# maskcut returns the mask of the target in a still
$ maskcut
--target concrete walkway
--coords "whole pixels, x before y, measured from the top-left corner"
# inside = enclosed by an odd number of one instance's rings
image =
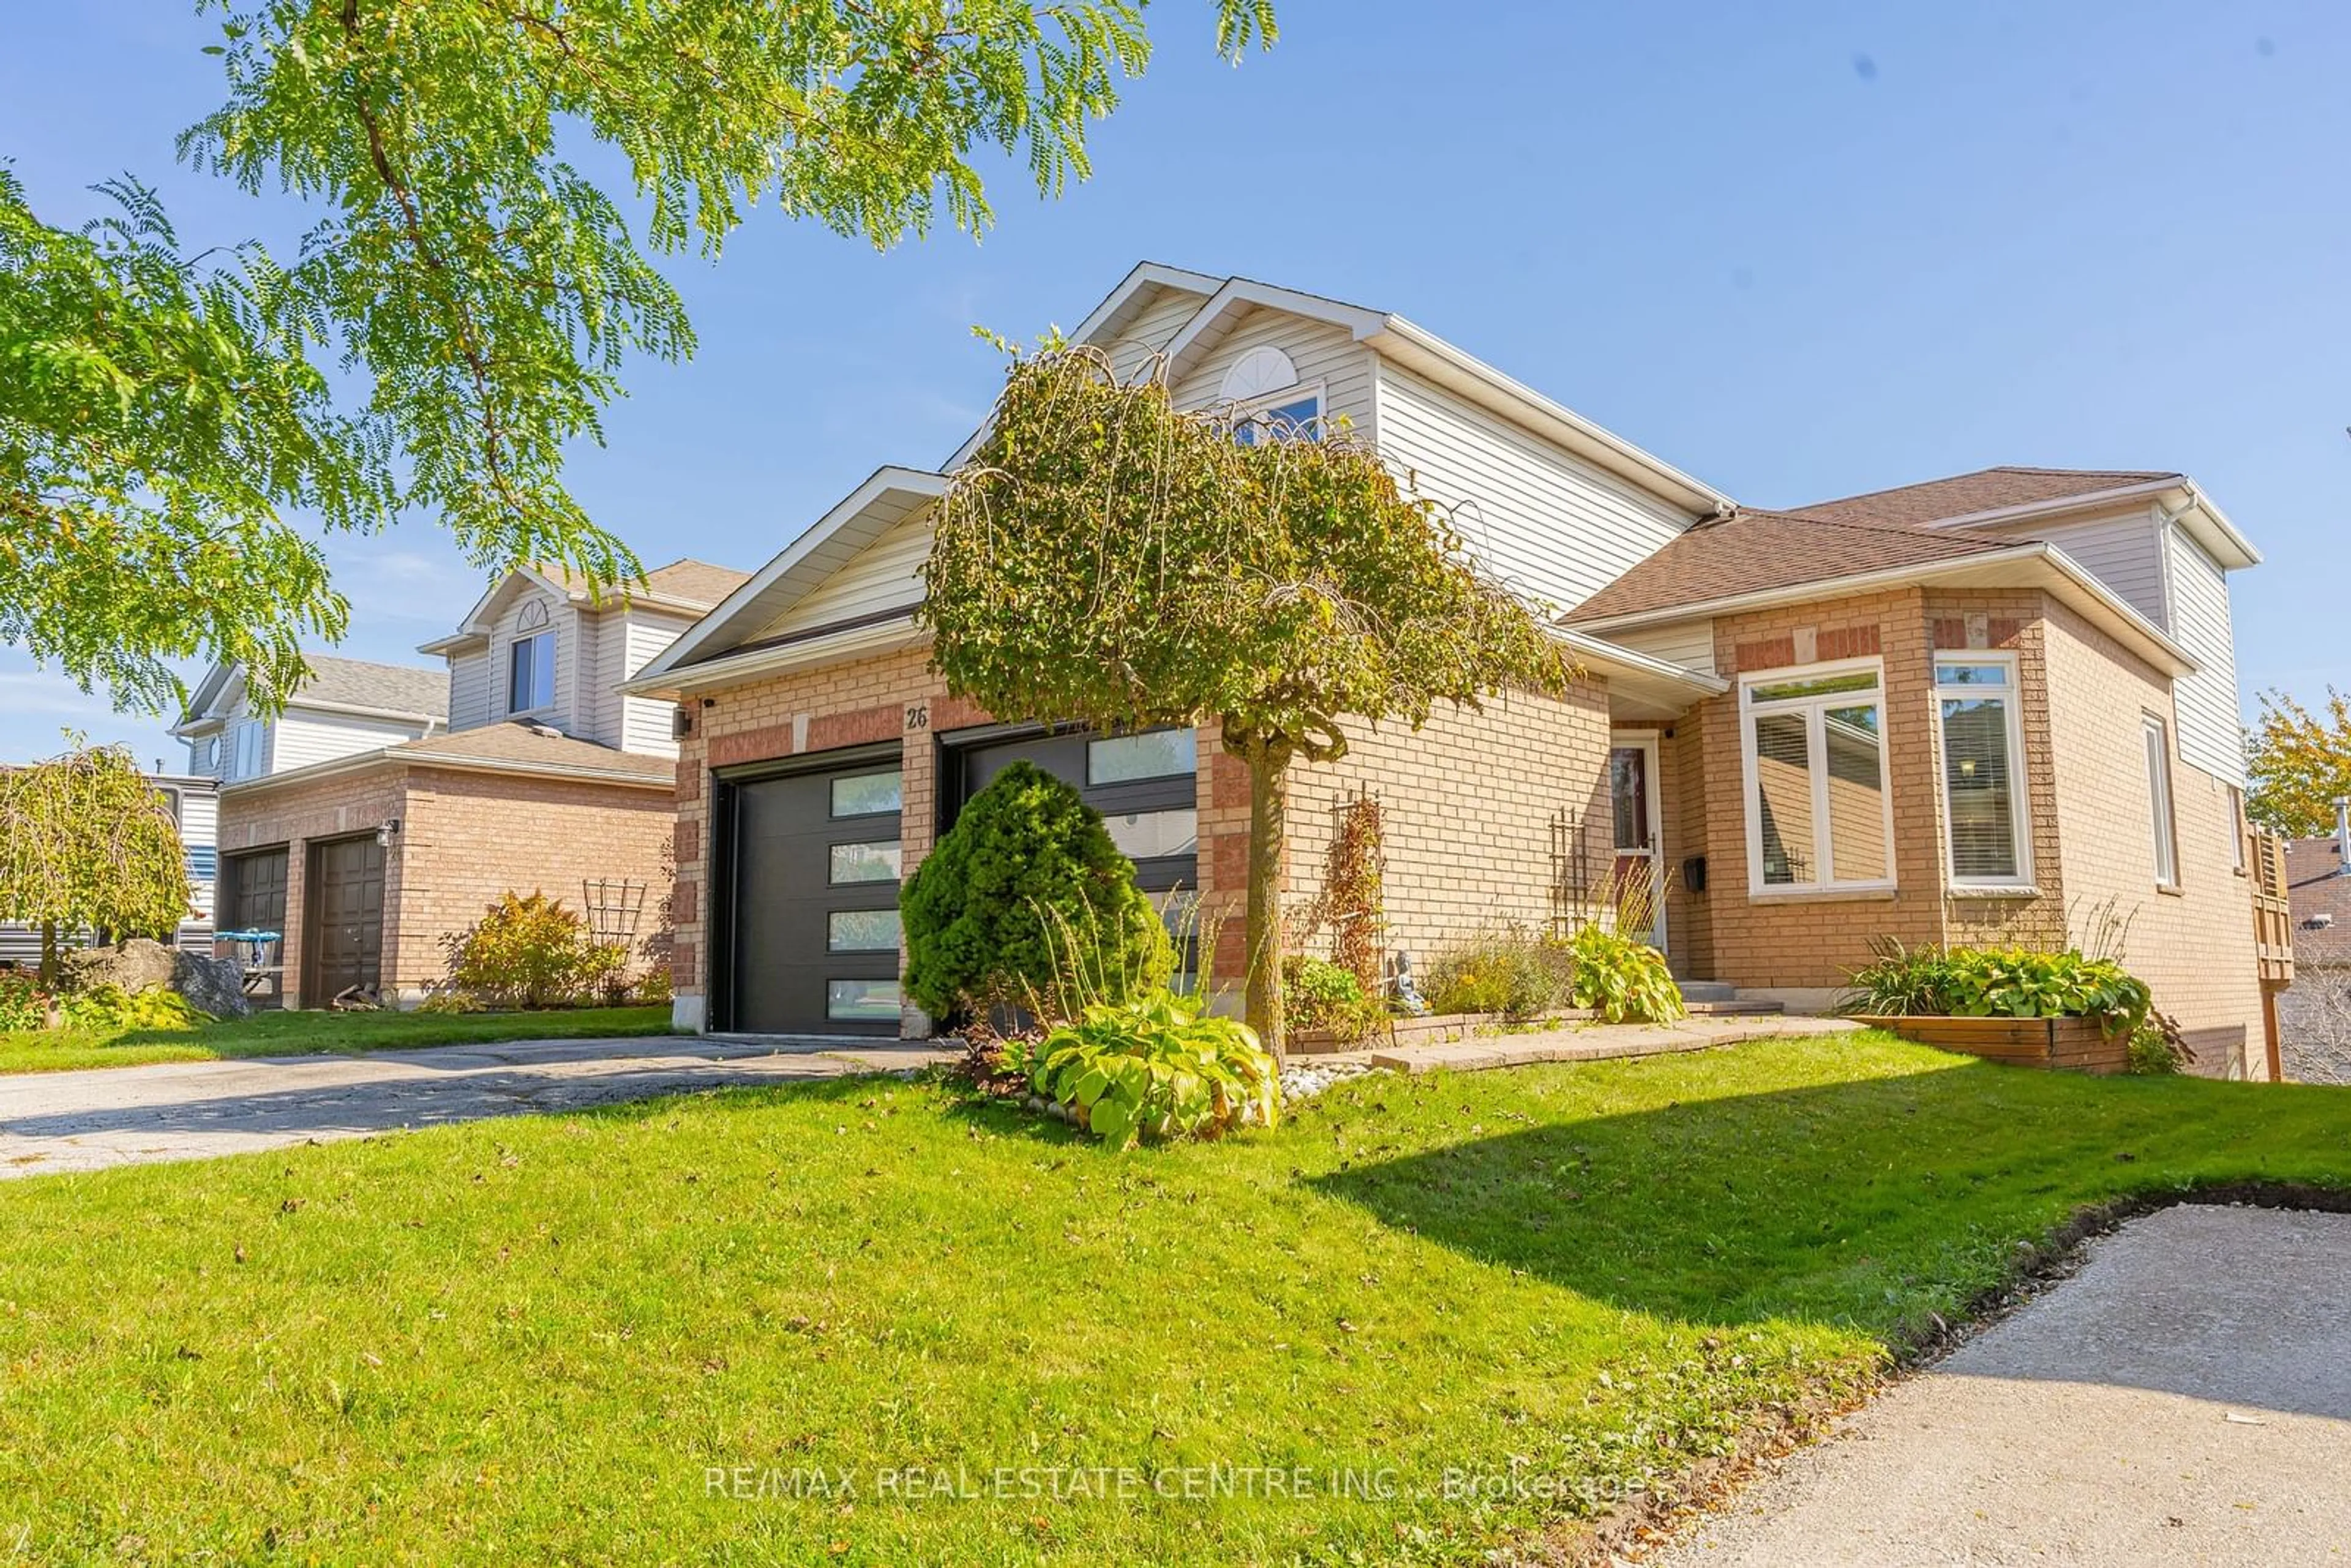
[[[2181,1206],[2133,1221],[2095,1245],[2083,1270],[1857,1413],[1823,1443],[1793,1455],[1650,1563],[1678,1568],[1895,1568],[1916,1564],[2340,1564],[2351,1560],[2351,1216]]]
[[[555,1112],[682,1091],[823,1079],[870,1071],[908,1070],[952,1056],[925,1045],[877,1040],[869,1046],[837,1039],[787,1041],[680,1037],[507,1042],[335,1057],[266,1058],[0,1076],[0,1177],[95,1169],[124,1164],[191,1159],[522,1113]]]

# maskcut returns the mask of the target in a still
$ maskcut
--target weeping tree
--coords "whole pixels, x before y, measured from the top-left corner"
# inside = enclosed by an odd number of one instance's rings
[[[51,988],[58,978],[60,933],[87,930],[121,936],[168,936],[192,910],[185,855],[176,823],[162,791],[141,772],[127,747],[78,747],[60,757],[28,767],[0,770],[0,918],[37,926],[41,933],[40,980]]]
[[[939,502],[920,619],[934,634],[933,663],[953,690],[1003,719],[1137,728],[1217,720],[1225,750],[1247,764],[1252,789],[1246,915],[1248,1017],[1275,1051],[1282,1044],[1280,870],[1285,839],[1284,773],[1295,759],[1332,760],[1348,749],[1342,716],[1421,726],[1439,701],[1472,706],[1510,687],[1560,694],[1575,675],[1572,662],[1524,601],[1470,561],[1443,508],[1405,490],[1371,446],[1343,431],[1277,431],[1224,411],[1180,412],[1156,368],[1123,382],[1098,350],[1050,341],[1031,356],[1015,353],[987,440]]]

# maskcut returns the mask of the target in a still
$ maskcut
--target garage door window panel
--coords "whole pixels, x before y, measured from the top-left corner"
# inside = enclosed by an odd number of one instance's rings
[[[831,781],[831,815],[835,819],[896,814],[902,810],[902,771],[893,768],[842,777]]]

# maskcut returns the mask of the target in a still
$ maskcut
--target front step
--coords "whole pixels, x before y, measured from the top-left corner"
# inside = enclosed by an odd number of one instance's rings
[[[1677,982],[1688,1014],[1698,1017],[1753,1017],[1780,1015],[1785,1011],[1780,1001],[1741,997],[1737,987],[1728,982],[1687,980]]]

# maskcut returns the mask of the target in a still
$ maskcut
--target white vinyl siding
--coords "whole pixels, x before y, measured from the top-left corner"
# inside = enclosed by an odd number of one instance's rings
[[[268,771],[281,773],[420,737],[425,733],[424,726],[317,712],[289,707],[276,724],[274,753]]]
[[[2022,535],[2052,543],[2159,628],[2170,630],[2170,606],[2168,599],[2160,527],[2152,505],[2139,507],[2124,515],[2079,523],[2022,527]]]
[[[1183,328],[1207,300],[1204,296],[1173,288],[1160,289],[1133,318],[1099,343],[1112,358],[1114,373],[1123,380],[1131,378]]]
[[[1458,506],[1454,525],[1473,553],[1513,585],[1562,611],[1573,607],[1681,534],[1694,517],[1393,364],[1382,364],[1377,376],[1378,434],[1383,454],[1394,467],[1415,477],[1419,493],[1439,503]]]
[[[895,609],[912,609],[923,598],[919,572],[927,558],[932,537],[930,516],[925,507],[893,525],[773,622],[754,634],[753,640],[782,636]]]
[[[1298,395],[1319,391],[1325,426],[1335,433],[1342,420],[1349,422],[1353,435],[1365,440],[1379,439],[1374,386],[1374,356],[1343,329],[1262,308],[1249,308],[1187,370],[1173,394],[1179,407],[1195,410],[1211,408],[1222,402],[1225,377],[1236,361],[1256,348],[1267,345],[1282,350],[1296,368]],[[1261,401],[1277,403],[1292,400],[1270,394]]]
[[[476,727],[489,723],[493,717],[488,653],[479,651],[454,655],[450,659],[450,729],[455,730]]]
[[[1712,622],[1702,620],[1658,627],[1642,628],[1607,633],[1606,640],[1620,646],[1707,674],[1716,674]]]
[[[632,753],[674,757],[679,752],[673,727],[675,705],[666,701],[622,695],[619,700],[619,727],[610,741]],[[685,632],[691,622],[631,612],[618,629],[626,676],[635,674]]]
[[[2199,667],[2173,684],[2178,748],[2181,760],[2230,785],[2241,787],[2245,783],[2231,606],[2225,573],[2201,546],[2178,528],[2168,528],[2165,532],[2168,592],[2175,613],[2170,634]]]

